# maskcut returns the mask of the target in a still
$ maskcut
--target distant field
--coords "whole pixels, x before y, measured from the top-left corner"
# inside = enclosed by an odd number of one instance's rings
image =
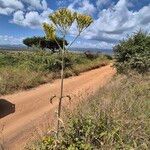
[[[92,48],[70,48],[69,50],[73,52],[79,52],[84,53],[86,51],[90,51],[91,53],[95,53],[99,52],[100,53],[112,55],[113,54],[113,50],[111,49],[106,49]],[[28,48],[24,46],[20,47],[10,47],[12,46],[8,47],[9,46],[5,47],[0,47],[0,51],[34,51],[38,49],[36,47],[35,50],[32,46],[32,48]]]
[[[14,92],[14,91],[31,88],[43,83],[49,82],[56,78],[60,77],[60,73],[61,63],[60,65],[61,58],[59,54],[58,53],[52,54],[48,52],[42,51],[23,52],[13,51],[9,52],[5,51],[1,51],[0,54],[0,95]],[[108,64],[110,60],[109,61],[110,57],[106,55],[98,54],[91,54],[91,56],[88,56],[83,53],[74,53],[68,52],[66,53],[65,62],[65,77],[74,76],[72,75],[77,75],[82,72],[103,66]]]

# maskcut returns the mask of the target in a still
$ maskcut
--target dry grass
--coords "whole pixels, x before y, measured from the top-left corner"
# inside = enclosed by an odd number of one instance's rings
[[[103,88],[93,97],[87,100],[82,102],[72,113],[68,112],[64,120],[65,127],[62,131],[62,136],[61,140],[57,143],[54,136],[50,136],[44,137],[35,148],[36,149],[50,150],[55,149],[69,149],[73,150],[78,149],[86,149],[88,150],[93,149],[97,150],[98,149],[108,150],[112,149],[121,149],[126,150],[130,149],[141,150],[149,150],[150,148],[150,100],[150,95],[149,91],[150,83],[150,79],[148,75],[140,76],[142,75],[132,74],[132,76],[125,76],[119,75],[114,78],[108,85]]]
[[[52,81],[53,79],[60,78],[60,58],[59,54],[52,54],[45,52],[37,52],[31,53],[33,52],[27,53],[28,52],[17,53],[19,52],[13,53],[0,53],[0,95],[11,93],[15,91],[32,88],[44,83]],[[74,76],[74,75],[78,75],[82,72],[100,67],[109,63],[109,61],[106,56],[102,55],[97,56],[97,57],[92,60],[88,59],[84,54],[80,54],[68,53],[66,59],[65,73],[65,77]]]
[[[27,89],[31,88],[43,83],[48,82],[52,80],[52,74],[50,74],[46,75],[41,72],[40,72],[31,71],[27,69],[23,69],[8,67],[0,70],[0,95],[3,94],[11,93],[18,90]]]

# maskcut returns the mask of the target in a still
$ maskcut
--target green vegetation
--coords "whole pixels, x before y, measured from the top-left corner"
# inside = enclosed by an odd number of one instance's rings
[[[56,78],[60,78],[60,76],[59,72],[61,68],[61,58],[59,53],[56,53],[52,54],[48,52],[42,51],[37,51],[35,52],[0,52],[0,95],[3,94],[11,93],[17,90],[19,90],[31,88],[43,83],[49,82]],[[66,53],[65,62],[65,72],[64,76],[67,77],[75,75],[77,75],[81,72],[100,67],[100,66],[108,64],[109,61],[106,56],[100,55],[95,58],[92,60],[88,58],[87,58],[85,54],[79,54],[68,52]]]
[[[43,137],[43,140],[38,143],[33,149],[48,150],[56,149],[59,150],[63,149],[74,150],[78,149],[82,150],[103,149],[105,150],[110,149],[129,149],[146,150],[150,149],[150,141],[149,137],[150,133],[150,96],[149,90],[150,84],[148,81],[150,76],[145,76],[135,75],[131,77],[123,76],[119,75],[114,78],[108,85],[101,89],[95,96],[83,101],[72,113],[68,112],[63,116],[66,116],[64,120],[65,127],[61,132],[61,138],[58,142],[55,137],[51,135]]]
[[[116,60],[115,66],[116,66],[118,72],[121,73],[126,73],[130,70],[134,70],[138,72],[139,73],[144,73],[150,71],[150,35],[145,33],[140,30],[140,31],[136,33],[130,37],[126,40],[121,41],[118,45],[114,47],[114,51]]]

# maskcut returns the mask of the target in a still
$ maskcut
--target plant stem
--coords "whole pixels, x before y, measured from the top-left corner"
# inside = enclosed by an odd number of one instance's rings
[[[64,57],[65,43],[65,39],[64,41],[65,37],[64,35],[63,40],[63,49],[61,51],[61,55],[62,59],[61,64],[61,83],[60,96],[59,101],[58,112],[58,116],[57,131],[57,140],[59,138],[59,134],[60,124],[61,110],[63,95],[63,88],[64,74]]]
[[[62,49],[56,38],[54,36],[54,39],[58,46],[61,52]]]
[[[73,40],[68,47],[68,50],[72,45],[77,39],[80,35],[80,32]]]

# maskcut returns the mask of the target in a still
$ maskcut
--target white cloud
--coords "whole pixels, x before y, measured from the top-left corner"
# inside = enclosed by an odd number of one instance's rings
[[[19,11],[15,12],[13,16],[13,20],[11,22],[22,26],[26,26],[32,28],[40,28],[43,22],[49,22],[48,16],[52,11],[51,9],[46,9],[48,10],[45,10],[41,13],[36,12],[38,11],[32,11],[25,13],[23,11]]]
[[[13,17],[13,21],[12,22],[16,24],[20,24],[18,25],[22,24],[22,22],[24,19],[24,12],[20,10],[20,11],[15,12]]]
[[[96,11],[96,9],[93,4],[88,1],[90,0],[86,0],[80,1],[81,0],[76,0],[68,6],[68,9],[75,11],[82,12],[80,13],[85,13],[91,15]]]
[[[48,8],[46,0],[0,0],[0,14],[7,15],[13,15],[13,19],[9,22],[23,26],[26,26],[32,28],[39,28],[43,22],[48,22],[48,15],[53,11],[49,8]]]
[[[0,6],[3,8],[8,7],[16,9],[23,9],[24,6],[23,5],[19,0],[0,0]]]
[[[0,0],[0,14],[7,15],[9,15],[15,12],[15,11],[27,9],[30,11],[33,10],[47,10],[48,8],[46,0]]]
[[[21,1],[17,0],[0,0],[0,14],[8,15],[12,13],[16,10],[19,10],[24,8],[24,6]]]
[[[22,39],[23,41],[24,37],[16,37],[8,35],[0,35],[0,45],[5,45],[6,44],[13,45],[22,44]]]
[[[29,5],[29,9],[31,10],[40,9],[46,10],[47,8],[47,4],[46,0],[20,0],[23,2]]]
[[[0,6],[0,14],[7,15],[11,14],[13,11],[14,13],[14,9],[10,8],[1,8]]]
[[[97,0],[95,5],[89,0],[61,0],[57,0],[57,5],[65,5],[69,2],[68,8],[72,10],[91,15],[96,16],[93,24],[82,34],[82,38],[88,39],[88,42],[77,44],[87,47],[87,46],[100,47],[104,46],[105,48],[109,48],[123,38],[125,38],[127,34],[130,34],[141,28],[149,32],[150,32],[150,4],[144,7],[139,10],[134,11],[131,9],[133,6],[133,0],[120,0],[115,4],[109,0]],[[43,22],[49,22],[48,15],[53,11],[49,8],[48,8],[46,0],[0,0],[0,14],[9,15],[13,15],[12,23],[32,28],[39,28]],[[75,23],[72,28],[70,33],[74,36],[76,32]]]
[[[97,0],[96,3],[97,7],[101,7],[111,2],[109,1],[111,0]]]
[[[93,4],[91,4],[88,0],[84,0],[82,4],[82,5],[78,10],[84,13],[86,13],[92,15],[96,10],[96,9]]]
[[[72,46],[72,47],[87,48],[88,50],[88,47],[90,51],[90,48],[107,49],[110,49],[115,45],[111,43],[111,44],[106,43],[108,42],[98,42],[93,40],[89,40],[83,41],[84,40],[79,40],[75,42]]]
[[[83,33],[82,34],[82,38],[87,39],[88,39],[87,45],[86,47],[90,46],[89,45],[88,43],[94,43],[92,42],[97,40],[97,44],[92,44],[94,48],[95,47],[111,48],[109,47],[111,47],[119,41],[136,31],[140,29],[140,28],[145,30],[146,31],[150,32],[150,5],[144,7],[137,11],[135,11],[129,10],[129,1],[127,0],[119,0],[116,4],[106,9],[100,10],[99,9],[98,18],[94,20],[94,23]],[[77,30],[76,31],[75,24],[72,28],[70,33],[74,36]],[[82,44],[83,47],[86,44]],[[81,44],[82,43],[78,44],[81,45]]]
[[[136,31],[136,30],[141,28],[150,32],[150,5],[146,6],[145,6],[138,11],[136,11],[134,12],[128,9],[128,1],[126,0],[119,0],[117,4],[110,8],[101,10],[99,13],[98,17],[90,27],[84,32],[83,37],[84,38],[94,40],[96,40],[100,42],[105,42],[109,44],[113,44],[124,38],[126,38],[127,34],[131,34],[131,33]]]
[[[37,28],[41,23],[41,17],[38,12],[32,11],[30,12],[25,14],[23,21],[22,19],[22,24],[20,25],[28,26],[33,28]]]
[[[56,0],[57,7],[58,5],[60,7],[67,6],[68,2],[69,4],[74,2],[76,0]]]
[[[137,16],[138,16],[137,19],[139,19],[141,24],[144,25],[148,25],[146,24],[150,23],[150,3],[149,6],[146,6],[142,8],[139,12]],[[143,17],[143,15],[144,15],[144,16]],[[149,28],[149,30],[150,30],[150,29]]]

